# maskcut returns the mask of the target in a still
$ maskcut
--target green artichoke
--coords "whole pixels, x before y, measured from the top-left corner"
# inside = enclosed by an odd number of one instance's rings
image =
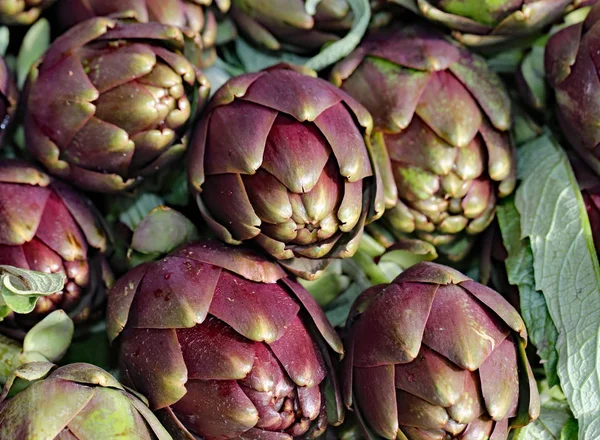
[[[104,255],[108,246],[108,238],[100,218],[90,201],[76,192],[64,183],[54,180],[31,164],[4,159],[0,164],[0,264],[40,272],[64,274],[67,279],[62,292],[39,298],[32,312],[28,314],[11,314],[2,321],[2,330],[19,339],[23,338],[25,331],[51,312],[58,309],[64,310],[77,322],[85,321],[104,303],[105,289],[112,284],[112,276]]]
[[[195,55],[201,55],[200,59],[194,59],[195,63],[204,67],[213,63],[216,56],[215,44],[217,35],[217,21],[211,8],[212,0],[61,0],[58,4],[59,11],[58,16],[63,26],[68,27],[97,16],[109,16],[117,18],[133,18],[140,22],[146,22],[153,21],[179,27],[194,43],[199,49]],[[230,0],[215,0],[215,4],[221,13],[228,12],[230,5]]]
[[[309,4],[313,7],[315,2],[303,0],[277,0],[273,1],[255,0],[232,0],[231,16],[242,34],[257,44],[271,50],[278,50],[284,48],[302,52],[316,52],[324,45],[340,39],[340,34],[350,29],[353,19],[350,6],[346,0],[323,0],[318,2],[314,11],[310,11]]]
[[[545,54],[545,66],[546,76],[556,95],[558,120],[566,139],[587,165],[600,175],[600,86],[598,70],[600,63],[595,55],[600,49],[600,39],[596,34],[600,29],[600,3],[595,3],[585,21],[567,27],[554,34],[547,43]]]
[[[408,8],[420,14],[431,21],[444,25],[453,30],[453,36],[465,45],[477,47],[481,47],[501,45],[517,38],[531,35],[541,31],[547,26],[558,20],[568,8],[579,7],[580,0],[563,0],[390,0]]]
[[[350,96],[323,80],[305,75],[288,66],[280,65],[262,72],[235,77],[220,89],[213,98],[196,132],[188,164],[190,186],[204,219],[220,239],[231,244],[253,241],[300,276],[310,277],[315,275],[314,268],[322,269],[323,259],[351,257],[356,251],[365,224],[381,216],[385,208],[376,159],[371,150],[369,140],[373,120],[368,112]]]
[[[507,440],[510,427],[524,425],[537,418],[540,411],[540,402],[536,383],[524,350],[527,339],[526,328],[518,312],[498,293],[445,266],[432,263],[421,263],[403,272],[392,284],[376,286],[364,292],[356,301],[350,313],[347,347],[348,351],[343,368],[345,404],[353,405],[367,439],[422,439]]]
[[[33,362],[17,369],[7,383],[0,399],[0,439],[29,440],[109,439],[138,440],[172,440],[172,438],[148,408],[142,397],[127,390],[112,376],[100,368],[90,364],[78,363],[56,368],[53,364],[41,362]]]
[[[338,425],[343,421],[343,406],[334,368],[335,353],[343,354],[342,342],[313,298],[275,263],[243,247],[231,247],[215,241],[200,241],[183,247],[161,260],[136,267],[117,282],[109,295],[107,326],[109,338],[121,342],[120,363],[123,380],[148,397],[151,407],[174,437],[184,439],[270,439],[315,438],[325,431],[328,422]]]
[[[35,22],[39,17],[43,10],[53,4],[57,0],[2,0],[0,3],[0,23],[8,25],[29,25]]]
[[[26,144],[33,156],[44,164],[50,172],[88,190],[102,192],[116,192],[131,188],[143,177],[152,174],[179,158],[185,151],[189,141],[188,132],[208,92],[208,84],[202,74],[178,52],[184,46],[184,36],[179,28],[155,23],[133,23],[101,18],[95,18],[77,25],[56,39],[44,56],[32,70],[29,79],[25,119]]]
[[[387,151],[389,161],[387,166],[381,166],[387,205],[397,202],[393,208],[386,210],[383,220],[395,235],[412,234],[437,246],[447,245],[464,236],[481,233],[493,221],[497,199],[512,193],[516,183],[515,155],[508,134],[511,123],[511,109],[508,94],[500,80],[489,68],[483,59],[430,30],[418,27],[408,27],[402,30],[382,33],[367,39],[347,58],[335,66],[332,72],[332,81],[364,105],[373,115],[375,128],[371,138],[374,151]]]

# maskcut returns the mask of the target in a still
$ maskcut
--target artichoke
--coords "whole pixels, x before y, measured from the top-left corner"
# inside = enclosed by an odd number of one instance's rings
[[[259,73],[242,75],[232,79],[215,94],[195,134],[188,165],[189,181],[204,219],[222,241],[234,244],[252,240],[277,259],[286,261],[286,265],[300,276],[310,277],[313,271],[311,264],[323,264],[317,259],[346,258],[355,253],[365,224],[381,216],[385,208],[378,170],[369,143],[372,119],[368,112],[350,96],[323,80],[302,74],[288,66],[281,65]]]
[[[339,40],[340,34],[350,29],[353,19],[350,6],[346,0],[322,0],[314,6],[315,2],[304,0],[278,0],[274,1],[254,0],[232,0],[231,16],[242,34],[255,43],[271,50],[277,50],[285,48],[301,52],[311,52],[318,51],[323,45]]]
[[[316,437],[324,432],[328,421],[339,425],[343,418],[343,407],[329,349],[343,353],[341,341],[310,294],[286,275],[276,263],[241,247],[230,247],[218,242],[202,241],[182,247],[162,260],[138,266],[118,281],[110,292],[107,316],[107,330],[111,341],[118,337],[121,344],[120,363],[123,380],[148,397],[151,407],[175,438],[267,438],[288,439],[305,436]],[[326,403],[325,395],[334,399]]]
[[[554,34],[547,43],[545,54],[545,69],[547,78],[556,95],[558,119],[565,136],[570,145],[595,172],[600,175],[600,126],[598,122],[600,118],[600,87],[597,68],[600,64],[593,54],[600,52],[600,41],[595,34],[600,28],[600,3],[595,3],[585,21],[567,27]]]
[[[102,192],[116,192],[130,188],[143,177],[151,174],[174,161],[185,152],[188,142],[188,132],[198,110],[208,91],[206,79],[178,51],[184,47],[183,33],[176,27],[154,23],[131,23],[102,18],[95,18],[79,24],[55,40],[44,56],[32,70],[29,79],[25,119],[26,140],[30,151],[50,172],[88,190]]]
[[[35,22],[39,17],[44,9],[53,4],[57,0],[2,0],[0,3],[0,23],[8,25],[29,25]]]
[[[140,22],[146,22],[153,21],[181,28],[186,35],[194,41],[194,46],[199,47],[198,56],[204,52],[201,60],[194,60],[198,64],[204,66],[212,64],[216,56],[215,44],[217,35],[217,23],[214,12],[210,7],[213,0],[61,0],[58,5],[59,9],[58,17],[65,27],[69,27],[86,20],[97,16],[126,17],[133,18]],[[220,12],[227,12],[230,6],[230,0],[216,0],[215,3]]]
[[[511,113],[509,97],[499,78],[491,71],[482,58],[450,42],[433,31],[417,27],[408,27],[402,30],[382,33],[369,38],[348,57],[333,68],[332,81],[359,101],[372,113],[375,127],[371,138],[374,151],[387,151],[392,168],[381,166],[388,206],[398,199],[394,207],[386,211],[384,218],[386,225],[396,234],[414,233],[420,238],[438,246],[450,244],[465,234],[472,235],[482,232],[494,218],[497,198],[513,193],[516,182],[515,155],[509,139],[508,130],[511,126]]]
[[[476,47],[487,47],[505,44],[517,38],[528,36],[541,31],[547,26],[560,19],[567,8],[579,7],[581,1],[565,0],[497,0],[493,1],[471,0],[390,0],[404,6],[418,13],[429,20],[443,25],[453,30],[453,36],[465,45]]]
[[[0,56],[0,140],[0,148],[2,147],[2,143],[5,135],[10,128],[14,119],[18,100],[18,91],[14,79],[3,58]]]
[[[173,440],[148,408],[142,397],[126,390],[113,376],[96,366],[82,363],[72,364],[55,369],[53,364],[42,362],[33,362],[17,369],[7,383],[4,392],[0,398],[0,439],[43,439],[48,440],[83,439],[164,440]],[[23,391],[23,382],[28,386]]]
[[[433,263],[421,263],[407,270],[389,285],[378,285],[364,292],[355,303],[349,317],[348,351],[343,370],[345,403],[353,405],[369,439],[483,439],[506,440],[509,427],[527,424],[539,416],[540,404],[536,383],[524,352],[527,336],[525,326],[518,312],[496,292],[447,267]]]
[[[74,191],[64,183],[54,180],[30,164],[4,159],[0,164],[0,264],[41,272],[64,274],[67,278],[63,291],[53,295],[40,297],[33,311],[27,315],[11,314],[2,323],[2,331],[21,338],[27,330],[52,311],[62,309],[77,322],[85,321],[104,301],[105,287],[112,285],[112,275],[103,254],[107,250],[108,239],[100,219],[90,201]]]

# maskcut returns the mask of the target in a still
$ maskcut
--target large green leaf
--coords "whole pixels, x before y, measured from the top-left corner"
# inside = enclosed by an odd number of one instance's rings
[[[34,309],[39,297],[51,295],[63,290],[66,278],[64,274],[51,274],[18,268],[12,266],[0,265],[0,321],[12,311],[23,314],[29,313]]]
[[[498,207],[497,215],[502,233],[503,241],[508,253],[508,257],[505,263],[510,284],[517,286],[519,290],[521,313],[527,327],[530,341],[537,348],[537,352],[542,361],[547,380],[551,386],[559,384],[557,370],[558,354],[555,347],[558,334],[556,327],[550,316],[543,294],[535,289],[534,267],[533,254],[528,240],[521,239],[521,219],[512,198]]]
[[[516,206],[521,216],[522,238],[529,238],[534,260],[535,289],[543,292],[549,312],[558,332],[556,347],[558,354],[558,374],[562,387],[579,426],[579,439],[584,440],[596,440],[600,438],[600,358],[599,354],[600,300],[600,269],[592,238],[590,225],[575,177],[566,155],[555,139],[548,133],[522,147],[519,152],[519,173],[522,183],[516,194]]]

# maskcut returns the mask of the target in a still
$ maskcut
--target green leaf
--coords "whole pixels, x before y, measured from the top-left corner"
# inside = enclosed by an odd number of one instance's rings
[[[305,10],[309,15],[314,16],[316,13],[316,9],[321,0],[306,0],[305,3]]]
[[[0,265],[0,321],[11,311],[22,314],[29,313],[34,309],[39,297],[51,295],[63,291],[66,278],[64,274],[49,274],[41,272],[26,270],[12,266]]]
[[[135,231],[139,223],[154,209],[159,206],[164,205],[163,199],[154,194],[148,193],[144,193],[138,198],[125,210],[120,214],[119,218],[120,222],[126,225],[130,230]]]
[[[50,24],[46,19],[42,18],[35,23],[29,30],[23,39],[17,60],[17,85],[21,90],[31,69],[35,62],[45,53],[49,46],[50,42]]]
[[[535,421],[528,425],[515,431],[513,440],[562,440],[563,438],[561,434],[562,430],[573,422],[577,423],[569,410],[568,404],[559,402],[552,402],[542,406],[539,418]],[[577,436],[573,437],[566,437],[570,440],[575,440]]]
[[[242,38],[237,38],[235,41],[236,54],[244,68],[245,72],[257,72],[283,62],[298,65],[302,65],[306,63],[308,58],[291,53],[285,52],[269,52],[258,49],[248,43]]]
[[[10,32],[8,28],[6,26],[2,26],[1,28],[0,26],[0,54],[3,58],[4,57],[6,53],[6,51],[10,42]]]
[[[574,415],[579,423],[579,439],[600,439],[600,359],[598,355],[600,312],[600,269],[583,200],[566,154],[550,134],[546,134],[520,148],[519,173],[522,183],[516,194],[516,206],[521,216],[522,238],[529,238],[534,260],[535,289],[543,292],[550,315],[557,328],[558,374],[560,382]]]
[[[530,341],[537,348],[537,352],[540,357],[549,385],[553,386],[559,383],[557,371],[558,354],[555,347],[558,336],[557,330],[549,314],[544,296],[541,292],[536,291],[535,286],[533,253],[528,240],[521,240],[521,218],[512,198],[497,207],[497,213],[504,244],[508,253],[508,257],[505,262],[509,283],[518,287],[520,300],[521,313],[527,327]]]
[[[574,419],[564,395],[558,386],[549,387],[547,381],[540,381],[538,385],[540,389],[540,394],[541,410],[539,418],[535,421],[524,427],[513,431],[514,433],[512,440],[557,440],[562,439],[562,432],[572,427],[573,422],[577,425],[576,419]],[[577,440],[577,434],[575,430],[575,437],[568,440]]]
[[[55,362],[61,359],[71,344],[74,330],[74,326],[73,322],[63,310],[56,310],[48,315],[31,329],[24,338],[23,347],[25,355],[37,353],[44,357],[48,361]]]
[[[352,10],[354,17],[354,21],[351,29],[348,34],[339,40],[323,48],[320,53],[309,60],[305,65],[314,70],[319,71],[333,64],[349,55],[358,45],[362,39],[368,27],[371,16],[371,12],[369,0],[347,0]]]
[[[192,222],[179,212],[164,206],[158,206],[148,213],[137,225],[132,238],[131,247],[134,250],[143,254],[166,254],[179,246],[195,239],[199,236],[197,229]]]

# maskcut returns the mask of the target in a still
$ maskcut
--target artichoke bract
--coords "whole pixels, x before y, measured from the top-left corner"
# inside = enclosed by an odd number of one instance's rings
[[[195,133],[188,164],[188,178],[203,217],[221,240],[234,245],[251,240],[279,260],[295,259],[290,266],[304,259],[341,258],[350,257],[355,253],[365,224],[381,216],[385,208],[380,175],[368,141],[373,121],[368,112],[352,98],[326,81],[302,74],[288,66],[280,65],[262,72],[235,77],[223,86],[213,97],[203,118]],[[299,276],[308,277],[310,271],[296,270]]]
[[[2,0],[0,3],[0,23],[8,25],[29,25],[35,22],[40,16],[43,10],[53,4],[57,0]]]
[[[600,3],[597,3],[591,10],[585,21],[569,26],[554,34],[547,43],[545,54],[545,67],[547,80],[555,90],[559,123],[569,144],[596,173],[600,175],[600,129],[598,123],[600,119],[600,87],[597,68],[600,64],[594,55],[600,48],[600,39],[595,35],[600,29]]]
[[[537,386],[524,351],[527,335],[525,326],[519,314],[501,295],[450,268],[433,263],[421,263],[403,272],[392,284],[372,287],[357,299],[350,313],[347,348],[348,352],[343,367],[344,393],[346,405],[353,405],[368,439],[481,439],[506,440],[510,426],[522,426],[537,418],[541,409]]]
[[[119,438],[125,440],[172,440],[172,438],[152,413],[141,397],[127,390],[111,375],[97,366],[83,363],[72,364],[57,368],[52,363],[34,362],[18,368],[7,383],[3,393],[0,397],[0,439],[45,439],[49,440],[80,439],[108,439]],[[27,387],[23,390],[23,383],[27,383]]]
[[[4,59],[0,56],[0,150],[2,147],[2,142],[6,133],[10,128],[13,122],[17,107],[18,99],[18,91],[13,77]]]
[[[305,436],[315,437],[323,433],[328,423],[339,424],[343,419],[343,405],[333,366],[336,360],[329,351],[343,353],[342,343],[313,298],[275,263],[247,249],[229,246],[215,241],[204,241],[186,245],[160,261],[138,266],[119,280],[109,294],[107,329],[111,341],[118,337],[121,344],[120,363],[124,384],[130,384],[149,399],[150,406],[175,438],[239,438],[254,439],[267,438],[288,439]]]
[[[494,218],[497,198],[513,193],[516,182],[515,153],[507,134],[512,122],[509,96],[498,76],[491,71],[482,58],[447,40],[433,31],[417,27],[407,28],[379,34],[368,39],[347,58],[335,66],[332,72],[332,81],[363,104],[373,115],[375,128],[372,137],[373,150],[387,152],[392,167],[381,167],[388,206],[398,200],[393,208],[386,210],[384,220],[393,232],[412,233],[436,246],[450,244],[463,234],[475,235],[483,231]]]
[[[353,19],[350,6],[346,0],[323,0],[317,3],[316,8],[312,12],[306,3],[316,3],[303,0],[278,0],[274,1],[252,0],[232,0],[231,15],[241,33],[255,43],[271,50],[286,48],[302,52],[315,52],[328,43],[335,42],[340,38],[340,34],[348,31],[352,25]]]
[[[59,11],[58,16],[64,26],[69,27],[86,20],[97,16],[126,17],[133,18],[140,22],[146,22],[153,21],[178,27],[193,40],[199,50],[198,55],[202,54],[202,60],[193,60],[204,66],[212,64],[216,56],[215,44],[217,35],[217,21],[213,12],[210,8],[213,0],[61,0],[58,4]],[[230,0],[217,0],[214,2],[220,12],[227,12],[230,6]]]
[[[43,163],[50,172],[88,190],[102,192],[116,192],[130,188],[144,176],[148,176],[179,158],[185,151],[189,140],[188,133],[199,107],[207,96],[208,84],[204,77],[179,51],[185,43],[181,29],[157,23],[133,23],[101,18],[95,18],[79,24],[55,40],[42,59],[34,67],[30,73],[26,103],[25,126],[27,146],[34,157]]]
[[[568,7],[573,7],[573,0],[500,0],[496,1],[464,0],[391,0],[419,13],[429,20],[443,25],[453,30],[453,36],[464,44],[475,47],[485,47],[505,44],[517,38],[531,35],[540,31],[560,18]]]
[[[64,274],[67,278],[63,291],[53,295],[40,297],[34,310],[27,315],[13,314],[4,319],[1,327],[11,333],[28,329],[52,311],[62,309],[77,322],[85,321],[103,303],[106,288],[112,284],[112,275],[103,254],[107,250],[108,239],[100,218],[90,201],[63,183],[52,179],[31,164],[3,159],[0,163],[0,264],[41,272]]]

